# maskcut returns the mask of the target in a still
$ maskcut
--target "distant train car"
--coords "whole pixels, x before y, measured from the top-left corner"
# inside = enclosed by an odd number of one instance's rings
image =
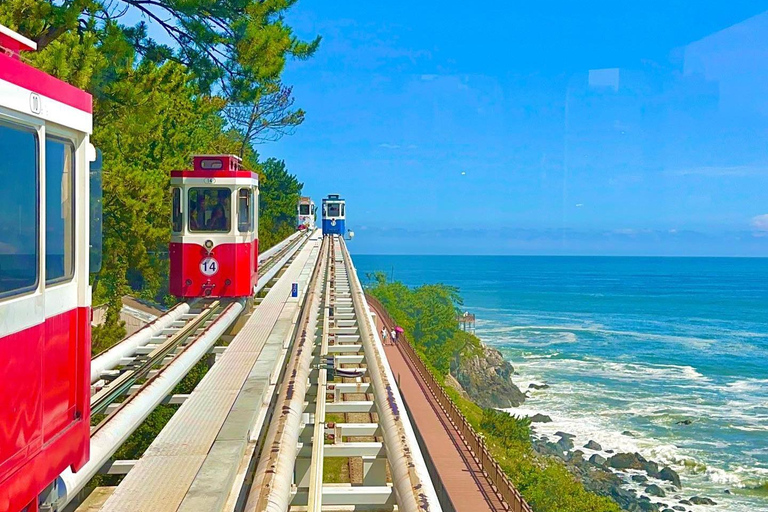
[[[258,278],[258,177],[256,173],[242,169],[241,159],[233,155],[194,156],[192,170],[171,171],[172,215],[172,231],[170,247],[170,292],[177,297],[248,297],[253,295]]]
[[[331,194],[322,200],[322,231],[324,236],[335,234],[345,236],[345,200],[340,198],[339,194]]]
[[[22,62],[18,53],[36,49],[35,43],[0,25],[0,206],[0,360],[0,511],[38,510],[39,505],[56,501],[59,490],[58,477],[66,468],[80,469],[89,458],[90,424],[91,290],[88,271],[99,263],[89,263],[89,234],[101,230],[89,226],[89,218],[101,218],[97,211],[90,212],[89,194],[100,189],[90,185],[89,167],[98,154],[88,140],[92,131],[92,96]]]
[[[311,230],[315,229],[315,221],[316,215],[314,202],[308,197],[301,197],[298,204],[298,215],[297,226],[299,230]]]

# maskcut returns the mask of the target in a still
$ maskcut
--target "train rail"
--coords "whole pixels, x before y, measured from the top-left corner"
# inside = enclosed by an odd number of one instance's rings
[[[328,235],[323,242],[322,252],[295,335],[292,352],[274,408],[275,413],[269,425],[243,511],[326,510],[330,507],[353,507],[361,509],[412,511],[441,510],[438,501],[392,374],[387,364],[358,280],[342,238]],[[361,467],[361,482],[335,485],[325,481],[324,468],[326,458],[358,459]],[[330,415],[345,414],[346,422],[328,421]],[[366,400],[345,399],[361,393]]]
[[[199,361],[216,350],[215,346],[247,307],[246,300],[197,300],[179,304],[140,331],[93,359],[91,408],[93,416],[100,421],[91,430],[91,453],[89,463],[75,474],[68,469],[61,475],[65,489],[60,492],[62,505],[69,503],[94,475],[109,468],[111,458],[125,441],[160,403],[182,404],[186,397],[172,395],[173,389]],[[286,267],[308,238],[305,233],[295,233],[279,244],[264,256],[257,292],[263,289]]]

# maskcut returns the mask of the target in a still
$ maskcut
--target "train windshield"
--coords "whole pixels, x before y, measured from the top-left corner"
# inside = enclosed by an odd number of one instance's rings
[[[308,204],[302,204],[300,205],[299,206],[299,214],[302,215],[310,215],[310,205]]]
[[[329,202],[331,203],[327,203],[327,216],[330,217],[339,217],[340,215],[340,203],[336,202]]]
[[[189,230],[193,232],[229,232],[231,228],[231,189],[221,187],[210,187],[208,188],[191,188],[189,192]]]

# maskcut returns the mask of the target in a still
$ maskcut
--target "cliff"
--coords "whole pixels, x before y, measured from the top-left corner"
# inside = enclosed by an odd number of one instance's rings
[[[525,395],[510,379],[515,370],[510,363],[506,361],[498,350],[481,344],[480,349],[469,355],[462,355],[459,360],[451,365],[451,373],[471,399],[482,407],[505,408],[518,406],[525,401]]]

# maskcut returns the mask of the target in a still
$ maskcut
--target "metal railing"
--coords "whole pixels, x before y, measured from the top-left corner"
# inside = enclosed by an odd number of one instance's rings
[[[490,453],[484,440],[474,429],[418,355],[410,342],[402,332],[398,338],[397,344],[422,378],[433,396],[460,435],[496,492],[510,510],[514,512],[534,512],[511,482],[499,464]],[[382,321],[393,327],[397,325],[379,300],[366,292],[366,299],[381,316]]]

